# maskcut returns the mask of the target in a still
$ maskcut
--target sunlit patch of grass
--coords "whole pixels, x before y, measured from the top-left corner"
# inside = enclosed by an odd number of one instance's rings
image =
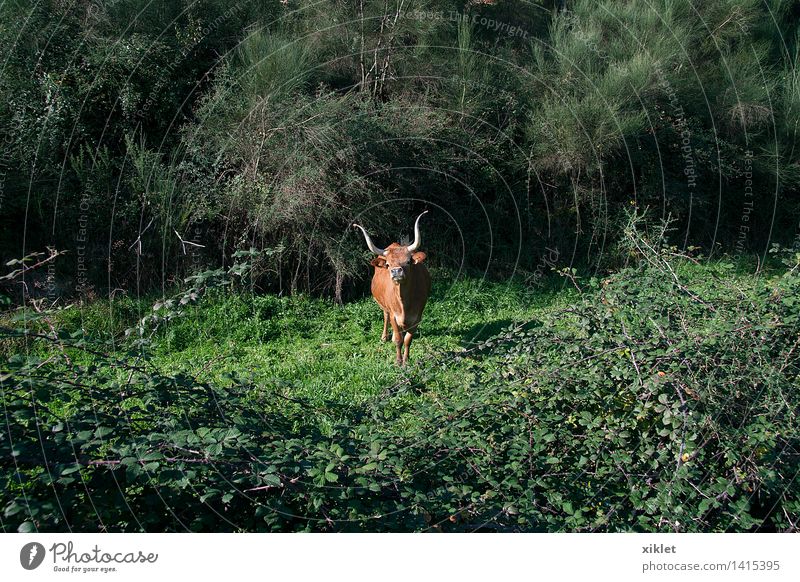
[[[437,272],[433,291],[412,349],[409,366],[401,369],[394,364],[394,344],[381,342],[382,313],[370,296],[339,305],[328,299],[303,296],[282,297],[266,294],[212,292],[184,310],[183,314],[155,332],[150,348],[149,364],[165,374],[185,373],[207,383],[226,385],[232,375],[250,380],[255,390],[276,390],[288,398],[301,398],[332,411],[362,406],[378,397],[391,394],[391,409],[398,412],[419,398],[433,397],[446,386],[461,385],[472,377],[468,361],[453,361],[458,354],[514,323],[531,319],[540,310],[568,302],[573,291],[558,288],[563,281],[547,281],[548,287],[533,289],[514,281],[501,283],[475,279],[451,280]],[[122,344],[123,331],[149,312],[155,299],[123,299],[101,300],[86,306],[75,306],[59,315],[59,327]],[[76,352],[73,356],[89,364],[92,357]]]
[[[183,370],[209,382],[221,382],[231,372],[252,378],[255,383],[277,380],[284,382],[294,395],[317,400],[359,403],[404,380],[419,361],[451,357],[476,341],[498,332],[503,326],[532,317],[537,309],[554,300],[555,294],[536,295],[518,283],[502,284],[463,279],[450,285],[440,282],[436,285],[412,349],[410,367],[404,370],[394,366],[394,344],[380,342],[382,320],[380,308],[368,297],[339,306],[326,299],[248,295],[220,295],[207,298],[169,325],[156,340],[153,363],[165,371]]]

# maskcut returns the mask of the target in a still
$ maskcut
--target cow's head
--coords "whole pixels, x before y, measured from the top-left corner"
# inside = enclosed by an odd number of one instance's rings
[[[375,246],[365,229],[359,225],[353,224],[363,232],[369,250],[377,255],[370,264],[378,268],[387,268],[394,284],[400,284],[407,276],[411,265],[418,264],[425,260],[426,254],[417,250],[422,242],[419,229],[419,219],[429,211],[425,211],[417,217],[414,227],[414,241],[411,245],[405,246],[393,243],[384,249]]]

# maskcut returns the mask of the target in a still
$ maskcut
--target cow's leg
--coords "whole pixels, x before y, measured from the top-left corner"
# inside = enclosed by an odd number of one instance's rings
[[[417,334],[417,323],[412,324],[406,327],[406,332],[403,338],[403,365],[405,366],[408,362],[408,353],[411,349],[411,343],[414,339]]]
[[[390,320],[392,328],[392,339],[395,345],[396,349],[396,365],[402,365],[403,361],[401,352],[403,344],[403,336],[401,331],[397,323],[393,317],[391,317]]]
[[[402,365],[404,366],[407,364],[409,355],[410,346],[413,339],[413,333],[410,329],[405,335],[403,343],[404,345],[404,349],[402,361]]]
[[[408,362],[408,353],[411,349],[411,343],[414,339],[417,334],[417,325],[419,324],[419,320],[418,322],[411,325],[406,328],[406,334],[403,340],[403,365],[406,365]]]
[[[389,312],[384,310],[383,314],[384,318],[383,323],[383,329],[381,339],[382,342],[385,342],[389,340],[388,330],[389,320]]]

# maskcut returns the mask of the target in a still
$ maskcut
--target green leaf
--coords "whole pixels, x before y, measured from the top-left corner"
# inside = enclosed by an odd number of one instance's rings
[[[95,430],[94,435],[97,438],[103,438],[111,434],[114,429],[104,426],[100,426]]]

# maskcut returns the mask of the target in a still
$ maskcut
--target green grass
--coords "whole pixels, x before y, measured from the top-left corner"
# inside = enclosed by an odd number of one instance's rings
[[[450,279],[447,273],[435,273],[432,293],[412,347],[409,367],[402,369],[394,365],[394,344],[380,341],[382,317],[379,307],[369,295],[337,306],[332,300],[302,296],[281,297],[271,294],[209,292],[195,304],[185,307],[182,315],[160,328],[153,339],[150,363],[164,374],[183,372],[210,383],[225,382],[229,374],[251,378],[257,383],[281,383],[290,393],[314,400],[359,402],[374,395],[380,389],[409,377],[420,360],[442,359],[469,348],[515,323],[529,321],[551,309],[562,308],[574,301],[578,293],[567,280],[553,275],[534,289],[519,281],[495,282],[472,278]],[[150,312],[158,296],[136,299],[126,296],[73,306],[59,312],[55,326],[70,333],[78,331],[122,345],[124,331]],[[723,279],[740,281],[743,289],[750,287],[755,265],[739,261],[718,261],[695,264],[684,261],[677,274],[687,281]],[[23,345],[6,346],[3,351],[25,350]],[[75,357],[90,360],[85,354],[75,353]]]
[[[462,383],[470,377],[468,361],[445,366],[430,366],[431,361],[452,363],[453,356],[498,333],[504,327],[534,318],[538,312],[566,304],[577,292],[560,279],[550,279],[535,290],[515,281],[501,283],[475,279],[451,280],[441,275],[436,280],[406,369],[394,364],[394,344],[380,341],[383,314],[369,295],[339,306],[330,300],[304,296],[280,297],[268,294],[210,292],[195,304],[184,308],[184,313],[158,330],[152,342],[149,363],[164,374],[186,373],[201,381],[225,385],[231,375],[250,380],[257,386],[268,386],[291,398],[302,398],[327,409],[326,419],[336,408],[358,406],[391,387],[416,384],[412,399],[424,391],[426,397],[436,397],[437,387]],[[126,297],[73,306],[60,312],[56,326],[70,333],[78,331],[121,344],[124,331],[150,312],[157,296],[135,300]],[[90,363],[91,355],[75,352],[72,358]],[[419,372],[425,367],[424,380]]]
[[[394,344],[380,341],[383,315],[373,299],[368,296],[339,305],[328,299],[213,290],[157,331],[150,347],[149,364],[165,375],[184,373],[211,384],[224,385],[234,376],[269,388],[291,398],[302,398],[326,409],[325,419],[337,408],[359,406],[392,387],[411,387],[410,396],[436,397],[443,387],[462,385],[471,378],[470,360],[453,361],[455,356],[513,324],[529,321],[574,302],[579,292],[565,279],[555,276],[544,280],[534,289],[519,281],[495,282],[477,279],[451,279],[444,273],[435,273],[433,290],[412,348],[409,366],[401,369],[394,364]],[[137,299],[125,297],[72,306],[59,312],[55,326],[67,332],[79,332],[123,346],[124,331],[150,312],[158,296]],[[678,275],[687,281],[698,280],[713,284],[715,278],[741,281],[742,290],[751,287],[753,267],[732,260],[697,264],[683,262]],[[91,355],[74,351],[72,358],[90,364]],[[480,364],[485,369],[492,364],[488,355]],[[393,404],[403,406],[402,398]],[[11,351],[23,348],[18,343]]]
[[[257,379],[279,379],[293,384],[301,395],[312,398],[359,400],[374,394],[377,389],[400,379],[411,370],[403,370],[394,365],[395,349],[391,342],[381,342],[382,312],[371,297],[340,306],[328,301],[303,297],[281,298],[269,296],[215,298],[209,307],[198,307],[194,314],[177,323],[166,335],[157,362],[171,368],[185,367],[212,379],[227,371],[249,372]],[[410,368],[421,359],[444,358],[498,332],[504,326],[531,318],[536,311],[552,303],[557,295],[534,296],[518,285],[491,284],[478,281],[461,281],[451,286],[437,285],[425,312],[419,334],[412,346]],[[221,361],[210,370],[202,371],[213,358]]]

